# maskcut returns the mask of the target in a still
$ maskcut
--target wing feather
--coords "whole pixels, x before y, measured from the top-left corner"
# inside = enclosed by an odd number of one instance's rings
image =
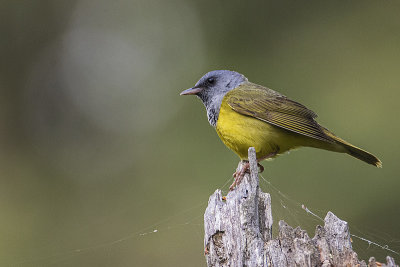
[[[225,99],[230,107],[237,112],[247,116],[251,116],[258,119],[293,132],[317,139],[332,143],[335,141],[325,134],[321,126],[314,120],[317,116],[314,112],[310,110],[303,105],[299,103],[289,99],[285,96],[268,88],[263,87],[252,83],[246,82],[233,90],[226,94]]]

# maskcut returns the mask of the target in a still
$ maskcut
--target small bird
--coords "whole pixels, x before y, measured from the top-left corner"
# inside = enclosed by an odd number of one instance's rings
[[[311,110],[304,106],[269,88],[249,82],[245,76],[235,71],[223,70],[216,70],[206,73],[193,87],[183,91],[180,95],[195,95],[200,98],[206,109],[209,123],[215,128],[217,133],[224,144],[238,155],[243,163],[239,169],[233,175],[235,179],[230,188],[231,190],[242,181],[245,172],[249,169],[248,156],[248,147],[254,147],[256,151],[257,162],[275,157],[294,148],[303,147],[313,147],[336,152],[346,153],[376,167],[382,167],[382,162],[372,154],[353,145],[338,137],[315,121],[317,115]],[[262,171],[263,167],[259,165]]]

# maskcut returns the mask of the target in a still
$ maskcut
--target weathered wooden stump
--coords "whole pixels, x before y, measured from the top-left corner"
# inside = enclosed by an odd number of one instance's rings
[[[242,182],[234,190],[229,192],[224,201],[220,190],[216,190],[214,194],[210,196],[207,208],[204,215],[205,229],[205,236],[204,240],[206,261],[208,266],[320,266],[396,266],[393,258],[388,256],[386,265],[379,265],[374,258],[370,258],[368,265],[364,261],[360,261],[352,248],[348,224],[329,211],[325,218],[325,225],[316,227],[315,237],[310,238],[306,232],[299,227],[293,228],[283,221],[279,221],[279,233],[276,238],[272,239],[272,225],[273,221],[270,195],[261,191],[259,187],[258,170],[255,149],[249,148],[250,174],[246,174]]]

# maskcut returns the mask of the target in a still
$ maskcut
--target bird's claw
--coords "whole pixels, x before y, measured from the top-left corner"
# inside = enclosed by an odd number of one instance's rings
[[[238,169],[233,173],[234,181],[230,187],[229,188],[231,192],[236,186],[240,184],[244,177],[245,173],[250,171],[250,166],[249,162],[244,161]],[[257,164],[259,168],[259,173],[261,173],[264,171],[264,167],[261,164],[257,163]]]
[[[257,164],[259,168],[259,173],[262,173],[264,171],[264,167],[259,163],[257,163]]]
[[[235,177],[234,181],[230,187],[230,191],[232,191],[236,186],[240,184],[243,179],[244,176],[246,172],[249,172],[250,166],[249,162],[245,162],[241,164],[240,168],[237,169],[233,175],[234,179]]]

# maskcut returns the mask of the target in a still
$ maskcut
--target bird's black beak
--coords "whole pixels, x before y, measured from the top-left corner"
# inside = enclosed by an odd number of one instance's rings
[[[180,95],[195,95],[203,90],[203,88],[199,87],[192,87],[194,88],[190,88],[185,90],[180,93]]]

